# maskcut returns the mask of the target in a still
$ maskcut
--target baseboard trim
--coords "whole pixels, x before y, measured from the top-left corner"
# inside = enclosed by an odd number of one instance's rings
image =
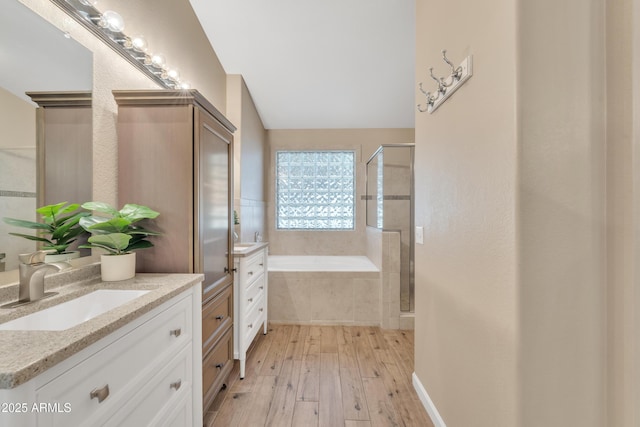
[[[412,375],[412,380],[414,388],[420,400],[425,408],[435,427],[446,427],[446,425],[428,394],[426,390],[414,371]]]

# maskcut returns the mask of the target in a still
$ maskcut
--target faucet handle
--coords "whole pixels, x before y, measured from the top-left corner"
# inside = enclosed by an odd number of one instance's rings
[[[47,250],[40,250],[32,253],[20,254],[18,256],[20,263],[27,264],[34,264],[43,263],[45,259],[45,255],[53,251]]]

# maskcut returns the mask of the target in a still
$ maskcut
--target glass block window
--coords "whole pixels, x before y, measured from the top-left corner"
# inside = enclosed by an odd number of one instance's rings
[[[276,156],[276,224],[278,229],[325,230],[354,230],[355,220],[355,153],[351,151],[277,151]]]

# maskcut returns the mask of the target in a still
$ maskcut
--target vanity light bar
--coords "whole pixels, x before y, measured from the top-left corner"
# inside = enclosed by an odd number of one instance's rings
[[[162,86],[169,89],[189,89],[190,85],[181,79],[178,72],[168,67],[163,56],[157,53],[152,53],[148,48],[146,40],[142,36],[138,35],[131,37],[124,33],[125,24],[123,19],[117,12],[111,11],[100,12],[95,6],[96,0],[50,0],[66,12],[140,70]]]

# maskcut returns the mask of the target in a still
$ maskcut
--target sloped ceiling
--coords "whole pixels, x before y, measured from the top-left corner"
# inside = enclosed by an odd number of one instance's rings
[[[414,74],[415,40],[415,0],[327,0],[316,2],[301,0],[189,0],[227,74],[242,74],[266,129],[375,128],[414,128],[415,94]]]

